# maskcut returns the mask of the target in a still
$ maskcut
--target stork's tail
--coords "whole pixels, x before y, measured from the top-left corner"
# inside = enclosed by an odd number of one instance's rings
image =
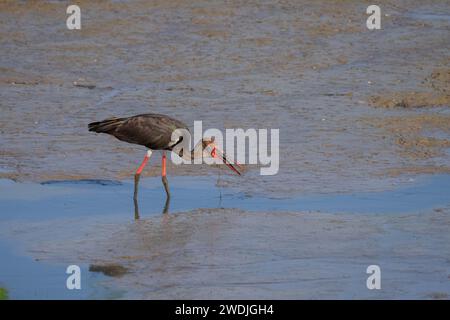
[[[125,118],[110,118],[105,120],[97,122],[93,122],[88,124],[89,131],[91,131],[99,133],[110,133],[113,131],[120,125],[124,122]]]

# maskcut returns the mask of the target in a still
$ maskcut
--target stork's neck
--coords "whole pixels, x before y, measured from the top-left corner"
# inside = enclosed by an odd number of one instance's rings
[[[180,157],[188,161],[192,161],[196,159],[199,159],[203,157],[203,151],[205,146],[204,146],[202,141],[199,141],[190,152],[183,152],[183,149],[180,150],[178,154]]]

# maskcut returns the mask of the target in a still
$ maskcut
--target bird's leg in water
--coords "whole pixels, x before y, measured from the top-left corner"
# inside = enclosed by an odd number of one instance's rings
[[[140,178],[140,175],[146,165],[152,154],[152,150],[148,150],[146,155],[145,155],[144,159],[141,164],[137,170],[135,174],[134,193],[134,198],[135,202],[137,200],[138,190],[138,186]]]
[[[170,197],[167,197],[166,200],[163,210],[163,214],[169,213],[168,212],[170,203]]]
[[[134,198],[134,202],[135,216],[135,220],[139,220],[140,218],[139,211],[138,202],[136,198]]]
[[[170,193],[167,179],[166,174],[166,155],[165,151],[163,151],[162,158],[162,181],[166,192],[167,198],[168,199],[170,199]]]

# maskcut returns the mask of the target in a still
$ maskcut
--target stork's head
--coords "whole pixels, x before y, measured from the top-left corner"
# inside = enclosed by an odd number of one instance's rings
[[[209,158],[207,157],[217,158],[221,160],[225,164],[233,171],[239,175],[242,173],[237,169],[242,167],[236,162],[229,161],[225,153],[216,145],[214,137],[205,137],[200,141],[198,142],[194,148],[194,154],[202,153],[203,158]]]

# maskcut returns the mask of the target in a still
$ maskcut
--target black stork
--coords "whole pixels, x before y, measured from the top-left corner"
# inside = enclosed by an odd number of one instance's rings
[[[123,118],[110,118],[102,121],[90,123],[88,127],[90,131],[98,133],[104,133],[112,135],[118,139],[130,143],[145,146],[148,150],[142,162],[135,172],[134,187],[134,200],[137,213],[137,204],[138,186],[141,173],[149,160],[154,150],[162,150],[162,180],[167,196],[165,212],[166,212],[170,194],[166,173],[166,151],[172,151],[182,140],[182,136],[175,141],[173,141],[172,133],[177,129],[183,129],[189,131],[188,127],[182,122],[169,116],[160,114],[149,113]],[[227,158],[223,151],[216,146],[213,138],[204,138],[196,144],[196,145],[189,154],[182,154],[181,151],[178,155],[188,160],[193,160],[200,157],[210,156],[215,158],[219,158],[232,170],[239,175],[241,174],[237,168],[240,164],[230,162]]]

